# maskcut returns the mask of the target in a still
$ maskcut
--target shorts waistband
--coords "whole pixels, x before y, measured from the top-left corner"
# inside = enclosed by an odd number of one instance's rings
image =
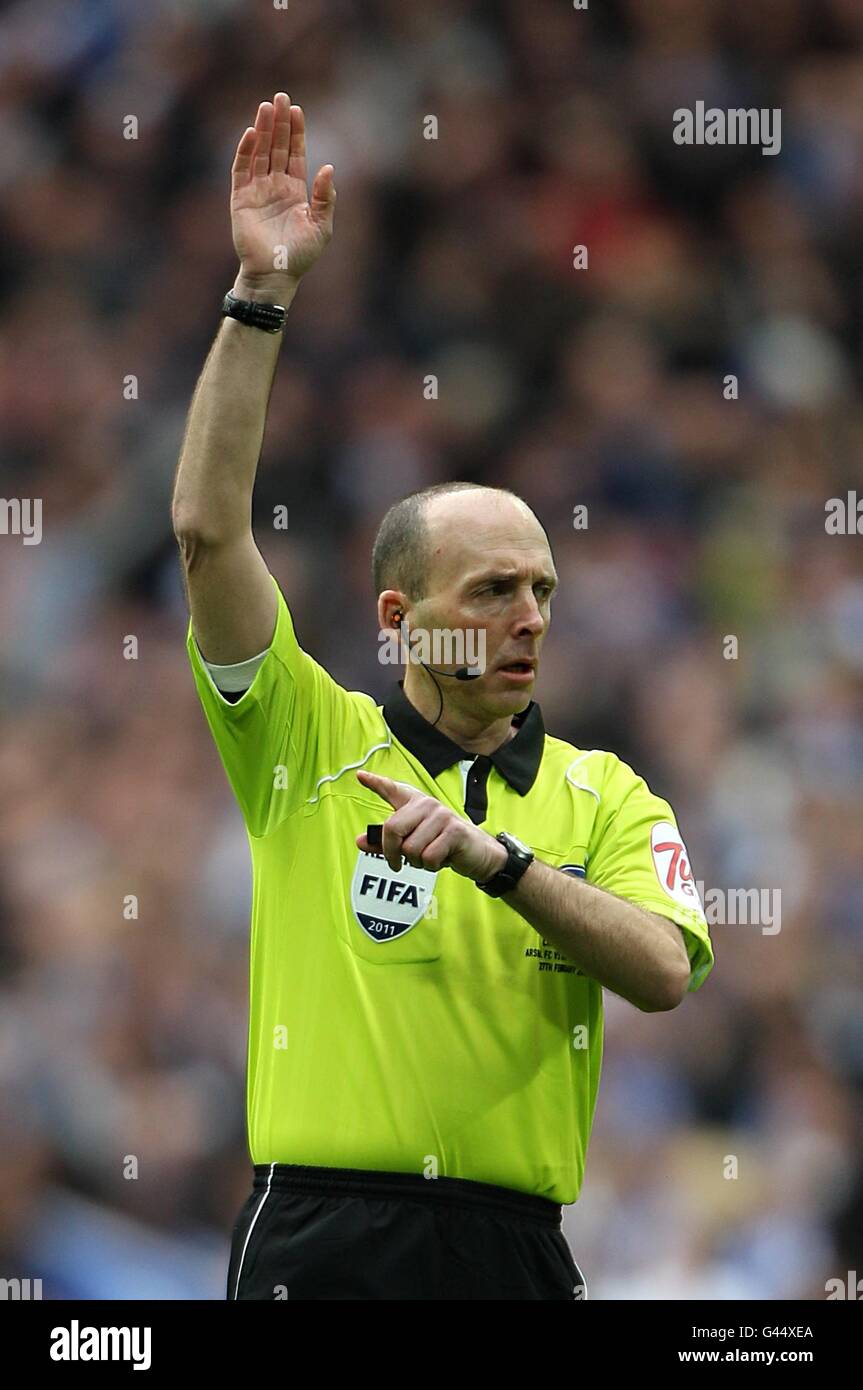
[[[562,1206],[546,1198],[491,1184],[471,1180],[448,1177],[429,1179],[414,1173],[396,1172],[275,1163],[254,1165],[254,1189],[258,1191],[270,1189],[328,1196],[359,1196],[395,1199],[416,1199],[481,1210],[493,1210],[509,1218],[526,1219],[545,1225],[561,1227]]]

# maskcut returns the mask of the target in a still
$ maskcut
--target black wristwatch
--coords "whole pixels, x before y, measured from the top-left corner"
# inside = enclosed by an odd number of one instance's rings
[[[477,887],[493,897],[498,897],[515,887],[535,857],[532,851],[514,836],[502,831],[494,837],[507,849],[508,859],[502,869],[485,883],[478,883]]]
[[[247,325],[259,328],[271,333],[281,332],[285,327],[287,310],[280,304],[242,300],[229,291],[224,298],[221,311],[223,315],[232,317]]]

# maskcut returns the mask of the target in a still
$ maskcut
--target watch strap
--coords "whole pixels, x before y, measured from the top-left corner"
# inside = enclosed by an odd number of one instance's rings
[[[534,855],[530,851],[526,854],[515,848],[506,832],[500,832],[495,837],[507,850],[507,861],[498,873],[485,883],[478,883],[477,887],[490,896],[497,897],[514,889],[534,859]]]
[[[283,305],[243,300],[229,291],[223,299],[221,315],[232,317],[245,324],[272,333],[280,332],[284,329],[287,311]]]

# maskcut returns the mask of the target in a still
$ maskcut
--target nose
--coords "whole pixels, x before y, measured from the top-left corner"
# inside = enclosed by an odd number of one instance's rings
[[[544,631],[546,620],[538,605],[532,590],[530,590],[525,600],[525,605],[517,620],[516,629],[517,634],[528,633],[534,636],[540,635]]]

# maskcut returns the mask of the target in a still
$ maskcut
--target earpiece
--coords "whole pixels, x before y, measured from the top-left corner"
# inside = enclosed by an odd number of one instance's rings
[[[468,681],[477,679],[484,673],[482,668],[462,667],[453,672],[444,671],[433,667],[420,660],[419,664],[428,672],[433,675],[439,675],[454,678],[460,681]],[[404,616],[401,610],[396,610],[391,617],[397,627],[401,628]],[[410,650],[411,644],[411,637],[408,625],[404,620],[405,634],[405,640]]]
[[[460,681],[470,681],[479,678],[483,673],[482,669],[463,667],[459,668],[454,672],[443,671],[430,666],[421,660],[419,663],[431,677],[438,691],[440,703],[439,711],[434,723],[436,725],[443,711],[444,700],[442,690],[434,679],[435,675],[453,677]],[[401,610],[395,610],[392,615],[393,624],[400,630],[405,616]],[[407,622],[404,620],[405,634],[405,640],[410,652],[411,637]]]

